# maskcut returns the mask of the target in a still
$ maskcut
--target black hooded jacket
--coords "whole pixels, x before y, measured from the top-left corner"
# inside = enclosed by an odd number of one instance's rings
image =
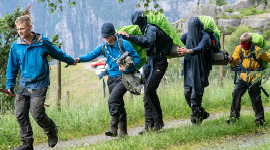
[[[173,45],[173,40],[163,31],[157,26],[152,24],[148,24],[147,21],[147,17],[143,17],[143,11],[136,11],[132,14],[131,19],[133,25],[138,25],[140,28],[144,36],[143,37],[136,35],[129,34],[129,40],[130,40],[142,47],[146,48],[147,54],[149,57],[152,53],[155,46],[156,48],[156,52],[159,54],[158,52],[160,52],[164,49],[171,49]],[[154,62],[163,61],[167,61],[166,55],[158,59],[155,59],[155,56],[154,58]]]
[[[191,17],[188,23],[188,32],[183,35],[180,39],[185,45],[187,49],[192,49],[194,53],[190,54],[186,54],[184,57],[184,66],[183,70],[184,78],[184,88],[188,88],[192,87],[194,90],[194,94],[198,95],[202,95],[205,87],[209,86],[208,78],[208,74],[209,70],[207,66],[204,53],[210,53],[209,49],[211,46],[211,42],[210,35],[201,31],[204,29],[204,24],[200,21],[198,17]]]

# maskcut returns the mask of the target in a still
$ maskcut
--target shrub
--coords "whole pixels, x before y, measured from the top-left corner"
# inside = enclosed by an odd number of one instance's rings
[[[232,55],[235,49],[239,44],[240,40],[240,37],[243,33],[248,32],[254,32],[254,29],[253,29],[248,26],[249,27],[245,26],[241,25],[242,26],[237,27],[235,31],[233,31],[231,35],[230,35],[225,38],[225,42],[224,45],[226,50],[228,51],[229,55]]]
[[[228,12],[232,13],[234,10],[231,8],[228,9],[224,12]]]

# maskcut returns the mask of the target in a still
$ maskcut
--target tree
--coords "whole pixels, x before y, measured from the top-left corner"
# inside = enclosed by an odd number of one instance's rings
[[[19,5],[15,11],[14,9],[14,13],[10,14],[7,13],[3,16],[5,17],[0,17],[0,65],[0,88],[5,88],[6,78],[6,70],[8,61],[9,53],[12,43],[18,38],[16,28],[15,22],[18,17],[22,15],[30,15],[30,11],[31,5],[24,11],[20,11],[20,7]],[[2,107],[2,105],[8,106],[8,107],[12,105],[14,101],[12,102],[9,100],[13,99],[4,95],[2,97],[2,101],[0,107]],[[18,89],[18,84],[16,84],[15,90]],[[9,104],[4,104],[5,102],[9,102]]]
[[[160,1],[158,0],[138,0],[138,3],[134,6],[139,7],[144,7],[147,14],[148,11],[154,11],[163,13],[163,9],[159,9],[159,4],[158,6],[157,1]],[[59,13],[59,11],[63,11],[63,1],[61,0],[38,0],[38,3],[42,3],[47,2],[44,6],[44,8],[47,7],[51,10],[50,11],[51,14],[55,12],[56,9]],[[68,4],[70,8],[71,7],[74,5],[76,5],[76,2],[72,0],[69,0]],[[149,10],[148,9],[150,5],[148,4],[153,3],[154,3],[153,7],[155,8]],[[119,3],[123,3],[125,1],[123,0],[119,0]],[[198,2],[199,4],[199,1]]]
[[[59,11],[63,11],[63,4],[62,0],[38,0],[38,3],[41,3],[39,2],[43,3],[47,1],[47,4],[44,5],[44,8],[47,7],[51,10],[50,11],[51,14],[55,12],[53,11],[57,10],[59,13]],[[76,2],[71,0],[69,0],[68,4],[70,8],[74,5],[76,5]]]

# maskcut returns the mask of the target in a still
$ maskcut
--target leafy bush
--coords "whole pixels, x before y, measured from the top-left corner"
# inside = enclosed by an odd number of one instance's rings
[[[231,33],[233,34],[226,36],[224,45],[226,50],[228,51],[229,55],[232,55],[235,49],[239,44],[240,40],[240,37],[243,33],[248,32],[254,32],[254,29],[253,29],[248,26],[249,27],[245,26],[241,25],[242,26],[237,27],[235,31]]]
[[[251,15],[261,14],[267,12],[266,10],[257,10],[256,6],[254,6],[248,9],[243,9],[235,10],[236,12],[240,12],[240,14],[241,12],[240,17],[250,16]]]
[[[234,10],[231,8],[228,9],[224,12],[228,12],[232,13]]]
[[[235,31],[236,31],[237,27],[232,27],[228,26],[226,32],[226,33],[231,34]]]
[[[266,30],[263,34],[263,39],[264,37],[265,41],[270,40],[270,30]]]

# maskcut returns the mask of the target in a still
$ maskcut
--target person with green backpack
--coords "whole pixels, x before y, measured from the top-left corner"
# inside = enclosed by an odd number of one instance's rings
[[[165,33],[158,25],[152,24],[148,22],[149,17],[145,17],[144,11],[137,11],[132,14],[131,19],[133,25],[139,25],[140,29],[144,36],[128,34],[124,31],[120,31],[119,34],[126,35],[127,39],[146,49],[147,55],[148,56],[146,64],[143,67],[143,72],[145,80],[144,95],[143,102],[144,100],[145,116],[145,129],[138,134],[143,134],[149,130],[159,131],[164,125],[162,111],[160,104],[159,98],[156,91],[165,73],[168,66],[166,55],[171,49],[174,43],[170,36]]]
[[[184,62],[183,66],[184,86],[184,92],[185,98],[188,104],[191,109],[191,121],[193,125],[198,125],[202,123],[203,119],[207,119],[209,117],[209,113],[205,111],[204,107],[202,107],[202,99],[204,92],[204,88],[209,85],[208,78],[211,68],[208,67],[207,62],[208,57],[211,53],[210,49],[212,48],[211,40],[210,36],[208,32],[202,32],[204,28],[204,23],[197,17],[191,17],[188,23],[188,32],[182,35],[181,41],[185,44],[186,48],[179,48],[178,51],[180,55],[185,55],[183,62]]]
[[[232,101],[229,119],[226,120],[227,124],[232,123],[239,119],[240,115],[241,103],[241,97],[245,94],[247,89],[248,89],[249,96],[251,100],[253,109],[255,113],[256,121],[255,119],[255,124],[256,126],[260,126],[264,125],[265,120],[264,115],[264,110],[261,99],[261,82],[256,82],[256,83],[252,85],[252,82],[253,82],[255,77],[259,75],[259,74],[252,75],[248,75],[254,71],[260,71],[263,69],[261,64],[260,61],[261,60],[265,61],[269,63],[270,62],[270,58],[268,57],[267,53],[263,53],[258,57],[260,47],[256,46],[253,42],[252,35],[248,33],[245,33],[241,35],[240,40],[240,45],[236,47],[235,51],[234,51],[233,55],[228,57],[229,62],[231,66],[236,66],[239,62],[241,74],[236,83],[234,89],[232,93]],[[252,86],[250,87],[251,84]]]

